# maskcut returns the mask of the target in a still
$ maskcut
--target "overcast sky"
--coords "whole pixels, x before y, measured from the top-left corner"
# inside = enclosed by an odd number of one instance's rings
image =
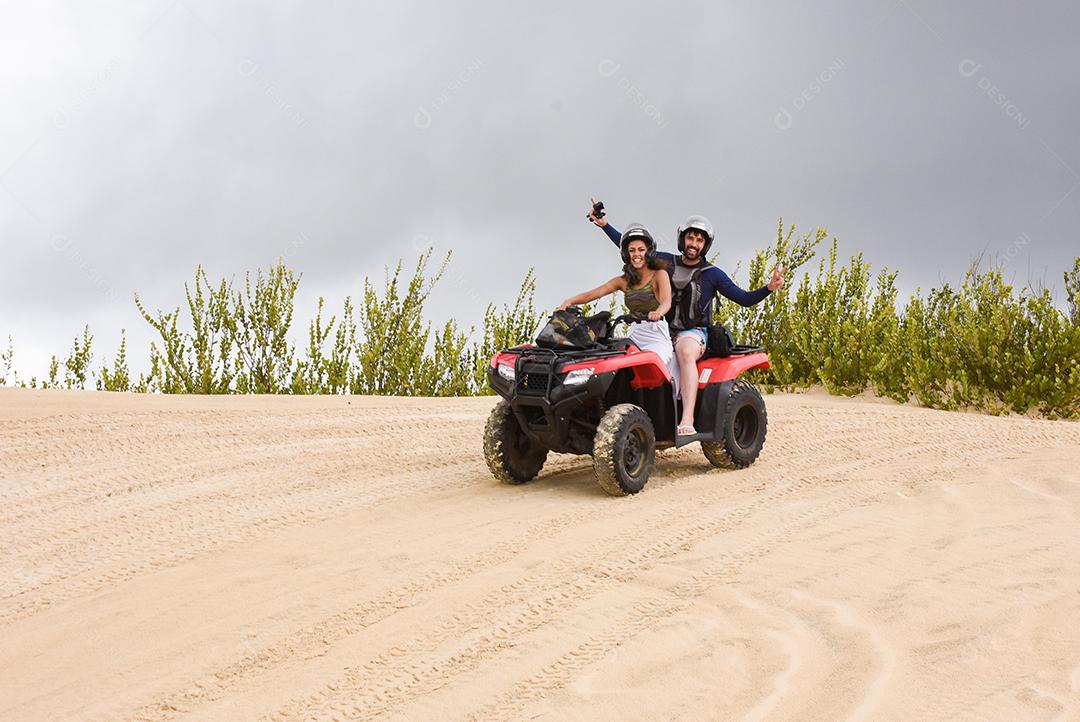
[[[204,0],[155,0],[142,3],[8,2],[0,13],[0,339],[13,334],[21,376],[45,373],[49,354],[63,355],[86,321],[96,335],[96,365],[113,351],[125,326],[134,370],[145,370],[149,330],[131,303],[135,291],[152,307],[176,307],[198,263],[214,277],[236,276],[283,258],[303,275],[297,318],[304,329],[320,293],[333,308],[399,258],[414,264],[420,246],[455,251],[449,273],[433,299],[432,318],[478,323],[486,301],[509,301],[530,265],[538,269],[538,303],[548,307],[619,272],[619,259],[600,231],[583,220],[590,194],[602,197],[616,226],[642,221],[670,244],[685,215],[703,213],[715,222],[720,265],[730,271],[774,238],[779,217],[805,232],[822,225],[840,240],[842,254],[861,249],[873,265],[897,268],[904,291],[959,280],[972,257],[997,258],[1017,284],[1044,282],[1060,292],[1061,274],[1080,251],[1080,42],[1080,9],[1075,2],[1005,3],[901,1],[770,3],[221,3]]]

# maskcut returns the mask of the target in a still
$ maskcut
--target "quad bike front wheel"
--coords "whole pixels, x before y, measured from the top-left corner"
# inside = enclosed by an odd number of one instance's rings
[[[653,468],[655,456],[655,432],[651,419],[643,409],[633,404],[619,404],[607,411],[598,425],[593,449],[594,469],[600,487],[606,492],[615,496],[634,494],[642,490]]]
[[[755,461],[762,449],[767,432],[767,416],[764,402],[756,387],[747,381],[737,380],[733,385],[723,417],[720,421],[721,440],[714,442],[702,441],[701,446],[705,456],[716,467],[730,469],[746,468]]]
[[[484,436],[484,453],[487,464],[495,478],[509,484],[522,484],[534,478],[542,468],[547,458],[548,449],[536,443],[524,432],[512,410],[509,402],[504,399],[495,406],[487,420]]]

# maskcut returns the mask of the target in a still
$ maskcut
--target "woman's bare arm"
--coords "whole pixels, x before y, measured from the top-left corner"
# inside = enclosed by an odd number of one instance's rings
[[[620,290],[625,290],[625,281],[621,275],[610,280],[602,285],[589,291],[578,294],[564,301],[556,310],[563,310],[569,306],[579,305],[593,301]]]

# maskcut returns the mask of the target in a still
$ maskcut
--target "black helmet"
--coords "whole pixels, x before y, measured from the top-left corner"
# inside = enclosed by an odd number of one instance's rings
[[[620,241],[620,246],[622,259],[625,264],[629,264],[630,260],[628,248],[629,244],[632,240],[638,239],[643,240],[646,244],[646,254],[645,259],[647,264],[656,258],[656,244],[651,234],[642,224],[636,223],[631,223],[622,233]]]
[[[691,215],[678,227],[677,236],[678,249],[681,253],[685,253],[685,245],[684,238],[687,231],[691,229],[698,230],[706,236],[706,241],[701,254],[703,258],[708,252],[714,239],[714,233],[713,226],[709,220],[703,216],[697,215]]]

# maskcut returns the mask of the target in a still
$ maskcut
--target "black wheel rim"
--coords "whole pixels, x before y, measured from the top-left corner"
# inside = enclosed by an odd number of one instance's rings
[[[748,404],[739,409],[735,416],[733,424],[733,435],[735,443],[741,448],[746,449],[751,447],[755,442],[758,432],[758,416],[754,408]]]
[[[634,427],[628,434],[624,445],[622,462],[625,472],[632,477],[636,477],[641,471],[645,463],[646,451],[646,441],[644,431],[639,427]]]

